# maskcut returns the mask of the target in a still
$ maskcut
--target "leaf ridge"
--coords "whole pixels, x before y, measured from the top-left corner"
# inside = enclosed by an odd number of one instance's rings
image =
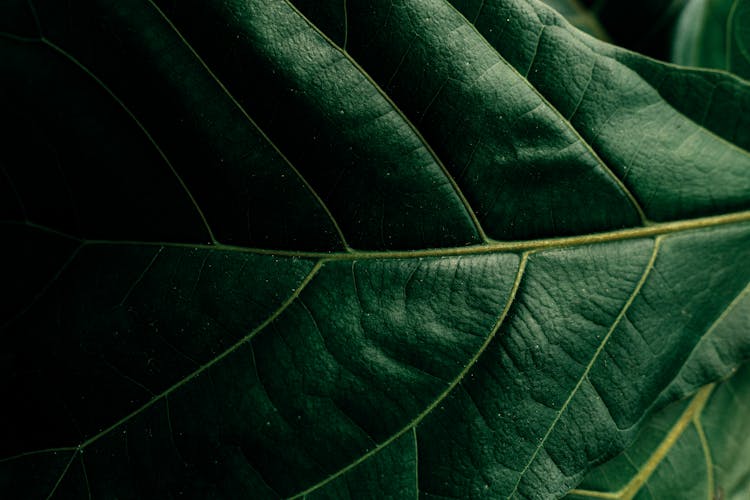
[[[653,269],[660,246],[662,237],[657,237],[654,241],[652,253],[639,280],[630,296],[621,309],[610,328],[606,334],[569,395],[558,411],[556,415],[542,439],[536,447],[524,468],[520,472],[518,478],[513,488],[507,498],[511,498],[516,492],[524,476],[535,460],[538,454],[544,447],[548,439],[552,433],[560,419],[583,383],[588,377],[590,371],[604,349],[613,334],[634,301],[639,294],[647,279]]]
[[[459,374],[455,377],[444,391],[429,405],[402,429],[374,448],[361,456],[351,463],[306,489],[291,496],[289,500],[299,499],[320,488],[354,468],[382,450],[394,441],[410,430],[416,431],[418,425],[427,416],[449,395],[468,373],[472,367],[489,345],[499,330],[515,300],[530,252],[525,252],[521,255],[518,268],[511,291],[505,306],[485,341]]]
[[[734,298],[707,329],[698,341],[694,345],[690,352],[685,359],[689,360],[693,353],[699,349],[702,344],[710,335],[724,320],[744,298],[750,294],[750,282],[748,282],[747,286],[737,294]],[[652,402],[647,411],[651,411],[662,399],[662,397],[666,394],[670,387],[668,384]]]
[[[653,64],[695,74],[716,74],[743,86],[750,86],[750,81],[724,69],[704,67],[689,66],[672,62],[659,60],[647,55],[635,52],[625,48],[617,47],[581,34],[567,19],[558,16],[557,20],[569,29],[576,39],[584,44],[598,55],[623,65],[640,74],[636,69],[631,66],[619,56],[641,59]],[[704,132],[728,147],[743,154],[750,155],[750,151],[733,143],[705,126],[702,122],[705,118],[705,113],[702,121],[698,121],[679,111],[665,99],[666,102],[682,116],[700,128]],[[658,85],[653,84],[644,78],[645,82],[661,96],[665,98]],[[550,8],[538,1],[535,4],[544,9]],[[718,85],[717,85],[713,89],[714,93]],[[708,111],[708,105],[705,110]]]

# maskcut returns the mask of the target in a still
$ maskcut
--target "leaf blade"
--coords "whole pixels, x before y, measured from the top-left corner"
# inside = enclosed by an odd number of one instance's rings
[[[626,447],[646,414],[697,384],[718,377],[741,361],[749,343],[745,335],[728,342],[727,328],[741,317],[731,313],[747,285],[747,198],[742,136],[719,139],[696,124],[697,108],[653,83],[662,74],[730,86],[739,96],[750,95],[746,87],[727,77],[669,69],[590,41],[533,2],[488,2],[478,20],[490,25],[488,15],[507,12],[519,46],[485,34],[494,48],[446,1],[404,0],[390,9],[347,4],[343,51],[285,1],[159,4],[94,2],[73,9],[83,37],[62,22],[65,5],[36,1],[42,32],[97,74],[153,133],[196,194],[221,243],[204,244],[184,205],[152,222],[150,201],[136,216],[122,209],[117,223],[103,224],[116,205],[106,200],[97,214],[84,202],[86,224],[76,224],[70,211],[58,214],[39,200],[61,198],[53,189],[35,189],[16,146],[0,188],[10,194],[5,235],[34,245],[45,234],[60,259],[71,243],[57,233],[72,233],[85,251],[56,279],[49,289],[1,333],[8,342],[5,393],[14,401],[33,386],[53,396],[17,407],[8,428],[27,429],[34,414],[56,415],[55,426],[32,439],[20,432],[4,442],[3,455],[53,444],[84,445],[61,478],[59,495],[170,496],[191,487],[196,495],[281,497],[307,492],[340,497],[361,477],[374,487],[410,494],[559,496],[593,464]],[[92,86],[54,61],[38,75],[18,62],[24,56],[47,61],[33,45],[4,37],[2,48],[14,58],[17,75],[2,87],[3,97],[25,125],[11,135],[34,153],[28,163],[43,171],[51,155],[45,138],[79,136],[61,154],[60,173],[89,175],[138,209],[144,190],[174,189],[174,179],[149,177],[155,152],[133,157],[132,179],[120,186],[89,157],[76,164],[74,154],[92,137],[107,137],[118,118],[100,89],[60,113],[68,122],[32,105],[21,81],[43,90],[57,72],[83,89]],[[670,178],[680,157],[667,147],[695,133],[726,167],[705,194],[674,204],[687,177],[656,189],[650,202],[641,177],[626,175],[621,156],[632,156],[639,167]],[[618,90],[633,84],[687,128],[689,133],[647,143],[659,153],[641,161],[634,139],[618,144],[617,125],[637,137],[651,130],[639,114],[644,99],[626,100],[609,118],[585,96],[608,81]],[[636,187],[633,191],[666,221],[643,225],[618,182]],[[548,54],[556,46],[595,64],[572,76]],[[375,29],[394,74],[375,64],[362,40]],[[700,157],[685,168],[693,183],[715,174]],[[596,158],[601,148],[616,152],[619,173],[613,177]],[[724,363],[712,363],[712,342],[729,350]],[[277,214],[267,201],[293,184]],[[503,183],[493,153],[517,151],[500,163],[509,182]],[[482,181],[460,173],[464,163],[481,167]],[[335,195],[337,170],[355,184]],[[656,239],[666,246],[644,278]],[[589,168],[594,181],[581,187],[573,174]],[[103,116],[103,131],[93,130],[83,116]],[[534,68],[562,75],[557,89]],[[546,173],[534,165],[560,150]],[[142,141],[129,124],[121,143]],[[122,59],[97,60],[97,45]],[[126,74],[143,55],[148,71]],[[376,477],[389,470],[400,480],[388,485]],[[408,150],[385,151],[382,146],[404,140]],[[482,241],[480,226],[504,241]],[[613,75],[592,78],[598,64]],[[40,368],[27,381],[21,366]],[[636,376],[622,381],[620,363]],[[498,88],[530,106],[521,109]],[[118,341],[120,325],[136,325]],[[70,90],[44,97],[50,105]],[[181,221],[184,233],[173,232],[170,221]],[[485,207],[469,214],[480,197]],[[26,286],[33,296],[40,280]],[[143,84],[158,81],[153,94]]]

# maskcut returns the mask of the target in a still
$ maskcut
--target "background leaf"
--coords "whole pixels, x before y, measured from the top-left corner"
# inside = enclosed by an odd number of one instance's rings
[[[672,41],[677,21],[683,10],[690,0],[586,0],[582,2],[589,8],[592,15],[596,17],[609,35],[612,42],[619,46],[662,60],[670,60]]]
[[[0,188],[4,239],[11,254],[1,264],[15,294],[3,309],[0,396],[11,403],[0,419],[0,484],[10,496],[155,498],[400,497],[560,497],[590,469],[630,444],[648,413],[724,375],[749,357],[750,337],[732,327],[750,282],[750,154],[741,106],[750,98],[750,87],[727,74],[675,69],[614,48],[584,35],[542,4],[519,1],[288,2],[284,0],[79,2],[13,0],[2,5],[2,19],[12,20],[1,36],[4,155]],[[685,81],[714,98],[696,103],[682,88]],[[733,108],[733,121],[715,119],[719,111]]]
[[[596,15],[582,3],[577,0],[545,0],[544,2],[562,15],[572,24],[583,31],[602,40],[610,41],[609,36],[604,29]]]
[[[681,15],[675,32],[672,59],[679,64],[721,69],[729,71],[745,78],[750,78],[750,2],[739,0],[690,0]]]

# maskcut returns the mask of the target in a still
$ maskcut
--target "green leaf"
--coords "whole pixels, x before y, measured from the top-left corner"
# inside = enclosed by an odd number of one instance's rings
[[[603,498],[608,499],[626,499],[671,498],[677,496],[682,498],[745,499],[750,491],[750,477],[747,470],[750,448],[746,428],[750,397],[750,366],[746,365],[729,379],[717,385],[712,384],[703,388],[690,399],[671,405],[651,417],[632,446],[621,455],[590,472],[581,486],[570,493],[569,499]],[[745,322],[749,318],[750,308],[745,307]]]
[[[672,59],[679,64],[721,69],[734,73],[744,78],[750,78],[750,2],[742,0],[690,0],[679,19],[673,40]]]
[[[651,412],[726,374],[750,356],[750,331],[735,326],[750,283],[750,129],[740,108],[750,100],[748,84],[728,75],[669,67],[592,40],[543,5],[519,0],[358,2],[259,0],[206,1],[8,0],[0,8],[0,101],[3,107],[0,207],[4,248],[2,275],[13,293],[1,306],[0,495],[11,498],[265,498],[560,497],[579,482],[589,468],[624,450]]]

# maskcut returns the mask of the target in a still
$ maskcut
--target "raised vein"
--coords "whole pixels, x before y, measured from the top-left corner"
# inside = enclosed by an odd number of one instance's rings
[[[159,155],[168,167],[189,199],[199,216],[211,241],[216,242],[216,238],[210,226],[206,217],[193,194],[179,173],[161,148],[150,133],[130,109],[126,105],[103,81],[71,54],[66,51],[62,48],[46,38],[41,38],[38,42],[44,44],[62,56],[75,65],[96,82],[118,105],[133,121],[156,150]]]
[[[391,259],[438,257],[524,251],[571,247],[658,236],[731,224],[750,222],[750,210],[721,215],[671,222],[655,223],[645,227],[638,227],[577,236],[538,239],[518,241],[494,241],[490,243],[457,247],[412,250],[324,252],[258,248],[218,244],[204,244],[183,242],[85,239],[61,233],[53,228],[23,221],[0,221],[0,224],[28,225],[41,231],[50,232],[92,245],[136,245],[212,249],[212,250],[296,258],[324,259],[332,261],[345,260]]]

